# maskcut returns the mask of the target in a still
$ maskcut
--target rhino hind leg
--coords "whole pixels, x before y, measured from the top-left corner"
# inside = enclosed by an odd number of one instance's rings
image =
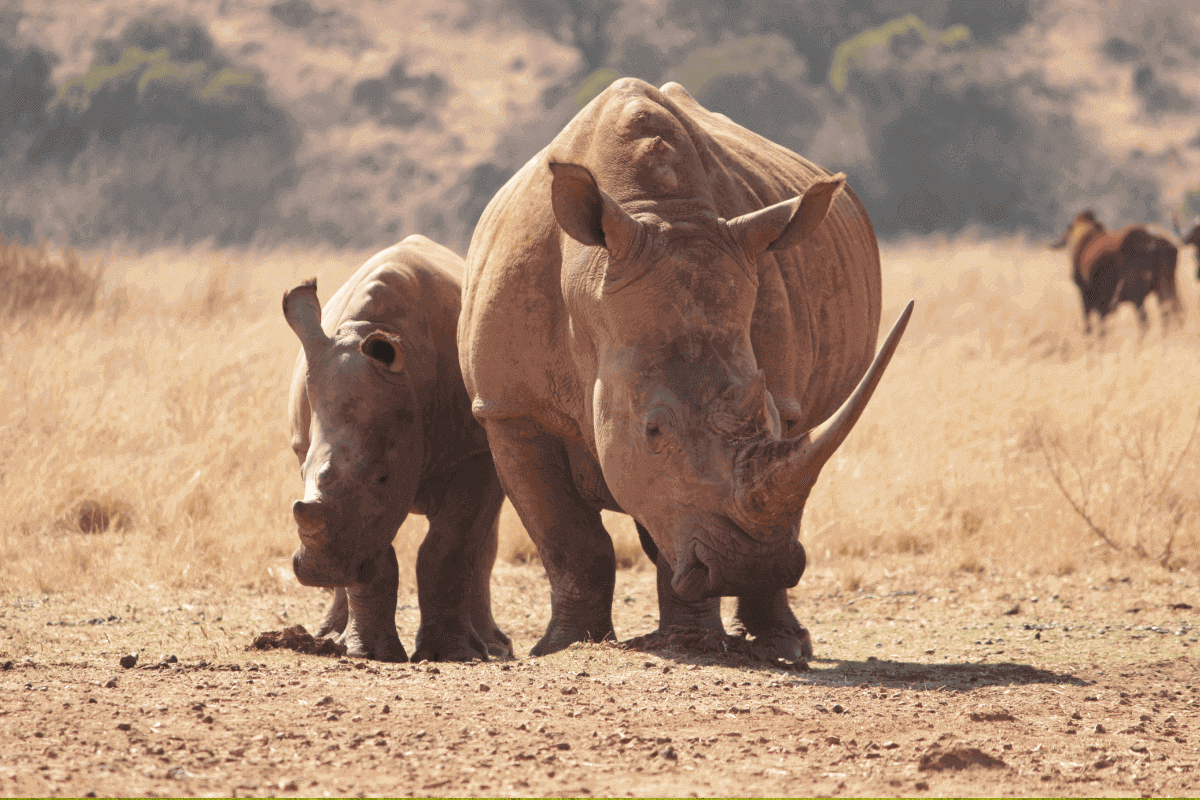
[[[599,510],[588,504],[576,487],[562,442],[528,419],[487,420],[488,439],[504,487],[537,549],[551,586],[551,616],[546,632],[530,651],[533,656],[548,655],[578,642],[616,640],[611,615],[616,572],[616,558],[612,540],[602,524]]]
[[[504,495],[490,455],[483,453],[461,464],[439,486],[438,495],[433,499],[429,530],[418,552],[417,567],[418,598],[422,621],[417,634],[413,660],[452,661],[488,660],[490,656],[505,658],[513,656],[511,641],[499,628],[492,617],[490,599],[490,578],[497,552],[498,518]]]
[[[734,623],[739,632],[754,637],[756,641],[772,649],[776,657],[791,661],[800,661],[812,658],[813,652],[810,634],[799,622],[790,608],[786,588],[770,592],[739,597]]]
[[[346,646],[350,656],[389,662],[406,662],[408,658],[398,636],[395,624],[395,617],[398,587],[398,565],[394,549],[389,545],[374,558],[373,578],[369,584],[346,588],[348,612],[346,625],[339,641]]]
[[[483,639],[490,657],[502,659],[512,659],[515,655],[511,640],[498,626],[492,614],[490,588],[490,579],[498,551],[499,508],[497,508],[492,523],[489,528],[481,558],[477,560],[469,584],[472,590],[470,600],[470,615],[473,628]],[[493,475],[497,489],[500,481]],[[503,502],[503,492],[501,488],[501,502]]]
[[[349,613],[348,597],[345,588],[338,587],[334,589],[333,599],[324,619],[314,635],[319,638],[332,634],[339,635],[343,633],[347,625]]]

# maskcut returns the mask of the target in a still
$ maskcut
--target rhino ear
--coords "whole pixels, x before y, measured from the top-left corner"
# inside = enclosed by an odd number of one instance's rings
[[[400,373],[403,369],[405,361],[405,355],[400,337],[387,331],[377,330],[367,335],[360,346],[360,351],[369,358],[376,362],[379,366],[393,373]]]
[[[604,247],[617,257],[632,251],[643,233],[642,224],[622,209],[614,199],[601,190],[589,169],[579,164],[550,161],[549,167],[553,174],[551,193],[552,208],[557,222],[569,236],[584,245]]]
[[[312,355],[327,346],[329,339],[325,334],[321,324],[321,307],[318,299],[315,277],[284,293],[282,304],[284,316],[290,326],[300,339],[309,363],[313,361]]]
[[[800,196],[730,220],[726,223],[734,240],[740,243],[752,260],[765,252],[785,250],[795,246],[814,232],[825,218],[832,202],[845,183],[846,177],[842,172],[814,183]]]

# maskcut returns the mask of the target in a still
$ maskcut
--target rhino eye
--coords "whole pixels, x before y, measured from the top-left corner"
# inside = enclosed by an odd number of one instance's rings
[[[643,424],[643,437],[646,447],[654,452],[660,452],[666,445],[669,439],[669,435],[672,429],[670,412],[664,408],[656,408],[648,414]]]
[[[381,485],[386,484],[388,480],[389,475],[383,474],[377,479],[377,483]]]
[[[396,359],[396,353],[395,349],[390,343],[378,339],[371,342],[368,347],[368,352],[371,357],[388,365],[389,365]]]

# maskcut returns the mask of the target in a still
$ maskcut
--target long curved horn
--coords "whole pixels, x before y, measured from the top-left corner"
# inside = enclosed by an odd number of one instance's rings
[[[747,447],[739,454],[735,469],[735,500],[740,510],[751,521],[762,524],[784,524],[798,516],[823,466],[845,439],[867,405],[896,349],[910,319],[914,304],[911,299],[891,330],[870,367],[852,394],[828,420],[795,439],[761,441]]]

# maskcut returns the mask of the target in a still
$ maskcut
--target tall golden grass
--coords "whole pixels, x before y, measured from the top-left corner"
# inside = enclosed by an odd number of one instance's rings
[[[1200,443],[1190,441],[1200,404],[1200,313],[1191,250],[1181,253],[1180,287],[1189,316],[1185,325],[1165,335],[1157,323],[1143,336],[1128,309],[1111,318],[1105,338],[1085,338],[1064,254],[1024,240],[986,241],[965,237],[884,247],[885,328],[911,296],[918,302],[909,331],[871,404],[848,440],[829,464],[809,501],[803,531],[812,569],[834,569],[851,588],[900,561],[931,573],[1065,574],[1100,563],[1194,571],[1200,563]],[[62,297],[30,306],[4,300],[0,320],[0,591],[10,593],[90,591],[154,587],[286,591],[296,588],[288,560],[296,542],[289,509],[302,487],[289,442],[286,408],[289,379],[298,344],[279,311],[279,296],[298,281],[315,275],[326,299],[369,253],[279,250],[256,254],[163,250],[155,253],[55,258],[41,251],[46,285],[21,291]],[[648,568],[629,519],[606,514],[623,567]],[[537,557],[510,507],[502,519],[501,560],[520,561]],[[413,516],[396,539],[406,584],[425,525]],[[95,292],[68,296],[53,283],[71,263],[95,276]],[[0,262],[0,285],[19,273],[10,247]]]

